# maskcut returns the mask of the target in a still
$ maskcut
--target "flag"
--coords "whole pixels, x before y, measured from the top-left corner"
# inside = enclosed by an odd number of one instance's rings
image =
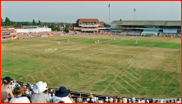
[[[110,4],[107,6],[110,7]]]

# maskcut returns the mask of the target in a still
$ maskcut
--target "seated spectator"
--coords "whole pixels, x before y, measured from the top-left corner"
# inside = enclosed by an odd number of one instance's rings
[[[125,97],[123,97],[123,103],[127,103],[127,98]]]
[[[104,99],[100,99],[99,102],[100,103],[104,103]]]
[[[55,96],[53,98],[53,103],[59,103],[57,102],[62,101],[66,103],[73,103],[69,96],[70,96],[70,90],[68,90],[63,86],[61,87],[60,87],[58,91],[55,92]]]
[[[160,101],[159,99],[159,103],[163,103],[163,102],[162,98]]]
[[[116,96],[114,99],[114,103],[118,103],[118,98]]]
[[[94,103],[91,97],[90,100],[89,99],[88,103]]]
[[[149,103],[149,100],[147,98],[146,103]]]
[[[181,103],[181,99],[180,101],[178,97],[176,103]]]
[[[19,86],[18,86],[14,88],[14,93],[16,97],[11,99],[10,102],[11,103],[30,103],[29,99],[26,97],[22,97],[22,94],[23,88]]]
[[[141,103],[140,99],[139,98],[137,103]]]
[[[10,77],[7,77],[3,78],[3,84],[5,85],[1,86],[1,103],[8,103],[9,102],[8,98],[9,94],[11,98],[14,98],[14,96],[11,89],[8,88],[8,87],[10,84],[12,80]]]
[[[110,103],[113,103],[113,99],[111,95],[110,99]]]
[[[133,97],[131,101],[133,102],[131,103],[135,103],[136,101],[135,102],[135,97]]]
[[[119,103],[123,103],[123,102],[122,98],[119,98]]]
[[[143,99],[142,97],[141,103],[145,103],[144,97]]]
[[[36,83],[33,88],[34,93],[31,100],[32,100],[32,103],[52,103],[51,99],[50,98],[47,94],[43,93],[47,88],[45,87],[47,87],[47,83],[46,82],[44,83],[41,81],[40,81]]]
[[[77,99],[77,103],[82,103],[82,99],[80,95]]]
[[[107,96],[106,97],[105,102],[108,102],[109,100]]]
[[[159,103],[157,99],[155,102],[155,103]],[[171,101],[171,103],[172,103],[172,102]]]

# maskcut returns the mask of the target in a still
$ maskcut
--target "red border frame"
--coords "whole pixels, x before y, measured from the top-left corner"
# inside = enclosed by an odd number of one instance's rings
[[[182,0],[1,0],[0,4],[1,6],[1,2],[4,1],[180,1]],[[0,59],[1,57],[1,50],[0,52]],[[1,7],[0,9],[0,14],[1,12]],[[0,51],[1,49],[1,44],[0,46]],[[1,60],[0,62],[0,67],[1,65]],[[181,58],[182,60],[182,56],[181,54]],[[182,92],[181,90],[181,94],[182,96]],[[181,3],[182,6],[182,1]],[[182,16],[181,19],[182,21]],[[182,26],[181,29],[182,31]],[[181,42],[182,44],[182,39]],[[182,50],[182,45],[181,48]],[[182,75],[181,78],[182,80]],[[1,98],[1,93],[0,96]],[[37,104],[39,103],[34,103]],[[1,13],[0,15],[1,17]],[[1,21],[0,23],[1,25]],[[1,39],[0,41],[1,43]],[[115,104],[114,102],[113,104]],[[0,31],[1,31],[1,30],[0,29]],[[181,61],[181,63],[182,63],[182,62]],[[1,71],[0,73],[1,74]],[[0,76],[1,76],[2,75],[0,75]],[[1,89],[1,88],[0,87],[0,89]],[[181,89],[182,91],[182,88]],[[181,98],[182,98],[182,97],[181,96]],[[78,102],[78,104],[79,104],[79,103]],[[81,103],[80,102],[80,104],[81,104]]]

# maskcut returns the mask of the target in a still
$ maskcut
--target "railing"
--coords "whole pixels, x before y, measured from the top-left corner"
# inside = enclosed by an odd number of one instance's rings
[[[110,29],[110,27],[100,27],[97,29]]]
[[[98,31],[98,29],[81,29],[81,31]]]
[[[99,24],[79,24],[79,26],[84,27],[99,27],[101,25]]]
[[[79,27],[74,27],[74,30],[81,30],[81,28]]]

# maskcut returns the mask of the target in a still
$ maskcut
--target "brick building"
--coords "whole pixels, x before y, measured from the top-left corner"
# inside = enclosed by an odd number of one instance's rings
[[[107,24],[103,22],[101,22],[97,19],[79,19],[75,22],[77,23],[74,23],[70,24],[69,29],[69,30],[80,31],[82,33],[97,33],[107,31],[110,29],[110,25]]]

